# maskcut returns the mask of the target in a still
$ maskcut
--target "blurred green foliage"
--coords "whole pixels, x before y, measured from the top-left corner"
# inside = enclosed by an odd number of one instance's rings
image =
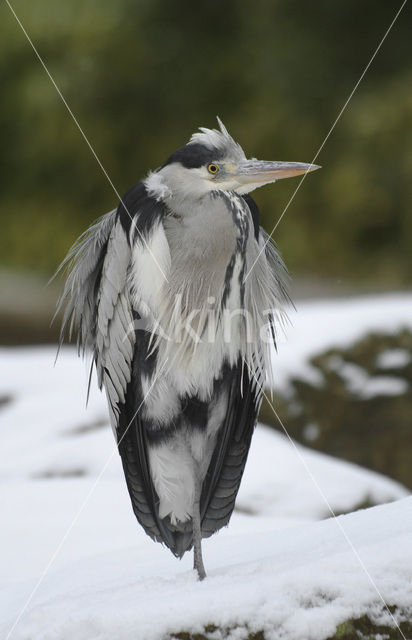
[[[217,113],[249,155],[265,159],[311,161],[325,137],[401,3],[371,0],[314,0],[310,3],[294,0],[219,1],[159,0],[37,0],[15,0],[13,6],[120,194],[161,162],[176,148],[182,145],[199,125],[214,126]],[[412,191],[412,66],[410,28],[412,7],[407,4],[318,158],[323,170],[307,177],[274,234],[293,275],[307,273],[360,282],[378,282],[388,287],[411,283]],[[6,4],[1,6],[0,72],[2,92],[0,107],[2,188],[0,198],[1,217],[0,254],[2,264],[52,272],[78,234],[95,218],[116,206],[117,198]],[[297,187],[298,178],[256,192],[266,229],[271,230]]]

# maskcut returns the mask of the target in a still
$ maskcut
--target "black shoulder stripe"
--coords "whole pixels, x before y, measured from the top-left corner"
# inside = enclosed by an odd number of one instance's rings
[[[257,204],[254,200],[248,193],[242,196],[247,204],[250,210],[252,217],[254,228],[254,232],[256,240],[260,239],[259,238],[260,222],[260,212]]]
[[[132,221],[132,219],[135,223],[137,232],[143,235],[147,235],[148,230],[152,227],[156,220],[160,219],[166,214],[166,208],[164,204],[148,194],[147,190],[143,182],[139,182],[128,190],[121,199],[117,209],[117,214],[128,238]]]

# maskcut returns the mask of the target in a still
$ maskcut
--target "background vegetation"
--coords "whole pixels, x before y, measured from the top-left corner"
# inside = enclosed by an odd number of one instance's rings
[[[195,2],[187,0],[68,0],[64,2],[15,0],[14,7],[120,194],[159,164],[200,125],[214,126],[217,113],[251,156],[269,159],[311,161],[392,19],[399,4],[382,0],[314,0],[309,3],[296,0],[255,0],[252,4],[238,0]],[[310,274],[380,287],[403,286],[411,282],[412,264],[411,239],[412,161],[411,145],[412,109],[411,6],[407,5],[317,160],[324,169],[306,179],[274,235],[294,275]],[[94,218],[116,206],[117,198],[54,89],[5,2],[1,8],[0,70],[2,94],[0,106],[2,188],[0,198],[1,217],[0,258],[2,265],[52,273],[74,239]],[[257,193],[267,230],[271,230],[299,182],[292,179]]]

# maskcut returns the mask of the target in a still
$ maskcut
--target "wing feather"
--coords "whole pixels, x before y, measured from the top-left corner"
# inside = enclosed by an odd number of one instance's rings
[[[124,196],[117,210],[104,216],[82,235],[70,250],[59,270],[68,268],[69,272],[56,314],[65,306],[61,334],[61,343],[67,331],[76,330],[79,353],[92,352],[100,388],[105,387],[111,421],[122,460],[128,488],[136,517],[149,535],[173,547],[172,535],[159,519],[157,509],[158,500],[150,474],[144,424],[139,413],[143,400],[141,376],[150,364],[154,365],[155,355],[148,358],[148,336],[144,331],[136,330],[134,323],[139,317],[139,303],[146,304],[141,293],[148,289],[147,274],[148,265],[157,269],[149,247],[151,241],[157,252],[157,260],[167,264],[170,257],[162,226],[159,222],[164,212],[162,204],[149,197],[143,185],[139,183]],[[137,255],[146,269],[146,273],[140,273],[134,262]],[[136,296],[134,286],[139,290],[140,295]],[[163,258],[162,249],[167,249]],[[133,268],[133,283],[130,273]]]
[[[236,366],[224,372],[224,379],[228,387],[227,410],[211,460],[204,484],[201,499],[202,535],[207,538],[223,526],[227,525],[233,511],[236,498],[245,466],[252,436],[256,423],[261,401],[261,390],[241,361]]]
[[[75,327],[77,331],[77,342],[79,350],[84,354],[85,349],[93,349],[96,335],[96,291],[99,284],[101,271],[109,237],[116,219],[116,210],[113,210],[102,217],[92,226],[83,233],[71,248],[56,274],[65,270],[69,271],[64,288],[57,307],[55,317],[63,307],[65,308],[62,322],[60,345],[62,343],[68,329],[70,338]]]

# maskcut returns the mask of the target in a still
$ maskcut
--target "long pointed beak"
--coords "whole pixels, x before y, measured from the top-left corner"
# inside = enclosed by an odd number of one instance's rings
[[[239,165],[236,177],[243,185],[254,184],[259,185],[276,181],[280,179],[292,177],[313,171],[321,167],[317,165],[294,162],[268,161],[248,160]]]

